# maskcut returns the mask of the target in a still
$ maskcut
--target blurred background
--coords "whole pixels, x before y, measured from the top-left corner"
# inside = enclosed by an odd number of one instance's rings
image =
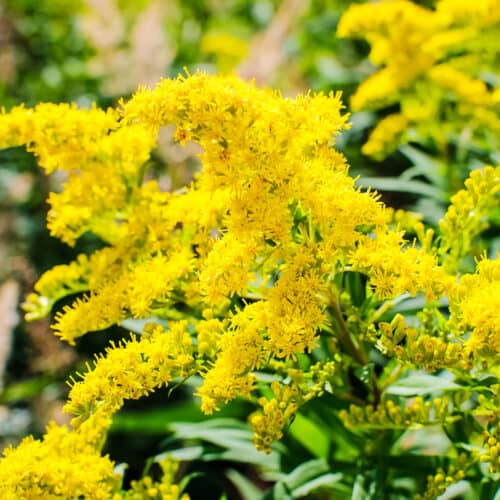
[[[336,38],[337,23],[349,5],[360,2],[337,0],[0,0],[0,101],[5,110],[22,103],[29,107],[41,101],[73,102],[82,107],[115,105],[119,97],[129,97],[139,85],[153,86],[161,77],[173,77],[184,71],[235,72],[247,79],[255,79],[258,85],[273,86],[289,97],[309,89],[316,91],[342,90],[346,105],[359,83],[375,70],[368,59],[369,47],[364,41]],[[66,379],[96,353],[103,350],[110,340],[123,337],[128,331],[119,327],[82,338],[75,349],[62,344],[50,331],[50,321],[23,322],[20,305],[41,273],[56,264],[67,263],[79,253],[91,251],[98,243],[92,235],[85,235],[73,249],[51,238],[45,227],[47,192],[58,189],[63,179],[56,174],[47,178],[37,166],[33,157],[20,147],[0,152],[0,356],[0,449],[30,433],[39,436],[50,419],[63,423],[69,419],[61,411],[67,392]],[[114,460],[130,463],[127,480],[140,476],[147,457],[170,451],[183,461],[184,473],[191,474],[190,492],[203,491],[203,498],[251,498],[251,490],[273,482],[272,474],[264,477],[258,468],[265,464],[270,471],[288,471],[320,453],[321,439],[310,426],[294,427],[278,449],[268,456],[256,453],[243,417],[249,413],[247,403],[234,402],[205,424],[192,393],[197,380],[172,392],[157,392],[147,400],[130,403],[117,415],[106,450]],[[432,150],[410,148],[398,150],[378,161],[361,155],[361,147],[374,123],[384,114],[379,111],[360,111],[351,116],[352,128],[339,139],[337,146],[346,154],[353,175],[369,176],[391,206],[417,209],[430,224],[438,219],[445,209],[448,191],[435,196],[419,196],[420,184],[395,185],[393,181],[416,161],[433,167]],[[190,180],[199,163],[191,150],[172,143],[170,130],[163,131],[151,162],[152,170],[166,189],[176,189]],[[455,182],[460,182],[468,173],[464,170]]]

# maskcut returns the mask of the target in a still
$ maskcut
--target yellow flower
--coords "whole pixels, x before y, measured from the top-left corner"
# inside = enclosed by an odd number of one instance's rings
[[[41,442],[28,436],[15,448],[9,448],[3,452],[5,457],[0,463],[0,497],[7,499],[31,498],[64,499],[77,497],[108,500],[120,482],[113,472],[114,464],[107,456],[101,456],[100,447],[95,445],[86,434],[93,429],[87,427],[80,432],[73,432],[64,427],[50,424]],[[93,433],[89,436],[93,439]]]
[[[338,36],[366,39],[371,47],[369,58],[377,69],[360,85],[350,101],[354,110],[378,109],[398,103],[401,111],[388,121],[382,120],[363,149],[364,153],[380,159],[393,151],[399,144],[408,140],[432,140],[439,145],[447,144],[450,134],[460,134],[465,122],[472,132],[472,139],[488,138],[486,130],[497,131],[500,126],[500,114],[494,106],[498,92],[497,84],[492,90],[484,75],[495,71],[494,62],[498,54],[497,37],[500,20],[498,0],[480,0],[474,3],[463,0],[439,0],[434,9],[426,8],[408,0],[384,0],[352,5],[341,19],[338,29]],[[436,126],[435,116],[440,116],[440,126]]]

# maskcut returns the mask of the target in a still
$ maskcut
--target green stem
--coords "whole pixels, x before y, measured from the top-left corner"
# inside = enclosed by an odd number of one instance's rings
[[[366,355],[362,349],[354,343],[350,335],[345,322],[337,298],[332,297],[329,303],[329,307],[337,326],[337,333],[340,341],[349,354],[361,365],[366,365],[368,362]]]
[[[336,328],[338,337],[341,343],[346,350],[359,364],[363,366],[367,365],[369,361],[366,354],[362,348],[354,342],[349,332],[341,311],[340,305],[337,298],[331,295],[328,307],[335,321],[337,328]],[[376,376],[373,372],[371,381],[375,407],[380,402],[381,396],[381,391],[378,385]]]

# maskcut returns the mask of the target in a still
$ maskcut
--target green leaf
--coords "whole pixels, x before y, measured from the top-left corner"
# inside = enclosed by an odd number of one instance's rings
[[[424,182],[412,180],[407,180],[391,177],[364,177],[356,183],[365,188],[369,187],[381,191],[398,192],[409,193],[427,197],[443,202],[446,201],[446,193],[440,189]]]
[[[303,415],[299,413],[292,424],[289,429],[289,433],[307,449],[314,455],[319,458],[327,459],[329,452],[329,441],[327,437],[327,433],[317,424]]]
[[[499,378],[491,374],[478,374],[477,378],[478,384],[478,386],[485,387],[489,387],[493,385],[499,384]]]
[[[236,470],[234,469],[229,469],[226,471],[226,475],[231,482],[235,485],[242,500],[257,500],[263,497],[263,492],[254,484],[248,479]]]
[[[329,471],[329,466],[323,459],[314,459],[301,464],[288,474],[281,480],[288,488],[291,491],[295,490],[310,480]]]
[[[321,397],[310,401],[302,407],[301,414],[308,416],[313,415],[314,421],[320,425],[334,450],[336,456],[342,456],[344,460],[355,459],[358,455],[360,450],[366,446],[366,442],[364,438],[358,434],[347,429],[338,417],[338,410],[348,408],[346,401],[333,394],[325,392]]]
[[[436,158],[426,154],[419,150],[409,145],[403,145],[399,147],[399,151],[411,161],[414,166],[403,173],[400,178],[409,179],[409,170],[413,170],[412,174],[425,176],[433,185],[441,187],[443,189],[445,185],[444,180],[444,174],[446,171],[446,165],[441,161]]]
[[[253,443],[253,434],[248,425],[237,420],[221,418],[194,423],[179,422],[170,424],[169,428],[173,431],[175,439],[186,440],[200,440],[222,448],[221,452],[211,450],[204,453],[202,459],[207,461],[218,460],[230,460],[245,463],[249,463],[275,470],[279,470],[280,457],[276,450],[272,450],[269,454],[257,451]],[[272,446],[277,449],[283,449],[283,444],[277,443]]]
[[[160,461],[166,458],[167,456],[179,461],[191,461],[199,459],[203,456],[204,450],[203,446],[192,446],[188,447],[184,447],[176,449],[170,449],[167,451],[155,456],[155,461]]]
[[[329,466],[326,461],[319,459],[314,459],[301,464],[289,473],[281,477],[273,489],[272,498],[279,499],[290,499],[303,498],[319,488],[331,488],[342,479],[343,475],[340,473],[333,473],[329,471]]]
[[[468,444],[470,441],[470,436],[474,433],[479,433],[483,432],[483,427],[472,414],[466,412],[461,415],[461,419],[452,422],[448,422],[442,427],[451,441],[457,446],[458,443],[463,443]]]
[[[489,500],[491,499],[496,500],[500,500],[500,479],[495,480],[487,480],[482,483],[481,489],[480,500]]]
[[[344,288],[348,291],[353,303],[356,307],[360,307],[364,302],[366,298],[366,284],[367,280],[366,276],[360,273],[356,272],[352,272],[348,271],[343,273]]]
[[[293,498],[301,498],[321,488],[327,488],[331,489],[337,483],[342,479],[343,475],[340,473],[327,473],[309,481],[294,490],[293,491]]]
[[[435,392],[450,391],[461,389],[461,386],[460,386],[449,379],[441,376],[436,376],[421,372],[415,372],[409,376],[399,380],[385,389],[386,394],[408,397],[433,393]]]
[[[445,216],[446,210],[445,204],[441,201],[436,200],[429,198],[420,198],[416,200],[416,201],[412,209],[417,212],[423,215],[425,221],[432,226],[438,226],[440,220]]]
[[[362,474],[357,474],[355,482],[352,491],[351,500],[365,500],[371,498],[365,488],[365,476]]]
[[[271,499],[276,500],[293,500],[293,498],[290,493],[291,492],[287,491],[286,486],[281,482],[277,482],[272,491],[272,495],[270,497]]]
[[[443,494],[439,496],[439,500],[453,500],[459,498],[463,498],[471,491],[470,484],[466,481],[462,480],[455,484],[450,485]]]
[[[406,430],[393,445],[390,453],[397,454],[403,454],[407,453],[420,454],[426,454],[442,455],[446,454],[452,445],[446,434],[440,425],[433,426],[415,430]]]
[[[393,305],[385,311],[383,315],[378,318],[379,321],[390,321],[393,317],[395,313],[401,313],[406,316],[409,314],[421,311],[427,302],[423,295],[419,295],[415,297],[411,297],[406,293],[405,293],[391,301]],[[448,307],[448,299],[444,297],[439,300],[439,307]]]
[[[168,425],[177,422],[181,420],[195,422],[203,419],[203,415],[200,410],[198,405],[191,401],[186,403],[170,404],[166,408],[150,409],[146,411],[124,411],[114,416],[111,431],[116,432],[141,433],[146,429],[149,434],[165,434]]]

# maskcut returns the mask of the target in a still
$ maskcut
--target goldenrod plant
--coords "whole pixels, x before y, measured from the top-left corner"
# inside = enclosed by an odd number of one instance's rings
[[[202,379],[197,391],[202,412],[208,416],[238,397],[254,405],[248,417],[255,446],[264,456],[299,423],[310,422],[328,443],[319,454],[323,479],[292,491],[292,477],[282,478],[274,498],[297,498],[326,487],[335,498],[434,498],[455,485],[485,499],[499,485],[500,347],[500,267],[497,260],[481,256],[470,273],[462,273],[460,263],[485,227],[485,215],[499,203],[500,171],[492,166],[475,172],[453,199],[436,232],[415,217],[386,207],[375,192],[357,189],[343,155],[334,149],[335,137],[349,126],[339,93],[301,95],[292,99],[232,77],[197,74],[162,80],[154,89],[143,88],[111,110],[83,109],[68,104],[16,107],[0,116],[0,147],[26,146],[46,172],[63,171],[67,177],[62,190],[49,196],[48,227],[53,235],[71,246],[88,231],[99,237],[103,246],[67,265],[59,265],[43,274],[24,306],[29,320],[45,317],[56,307],[53,329],[58,338],[73,345],[82,336],[133,320],[145,320],[145,327],[111,346],[72,380],[65,411],[72,415],[71,429],[51,424],[42,440],[26,438],[0,461],[0,498],[182,498],[182,488],[175,485],[174,466],[165,464],[163,484],[147,477],[124,490],[112,458],[101,452],[114,416],[126,402],[195,377]],[[148,174],[148,162],[161,127],[175,124],[174,138],[182,145],[192,141],[201,147],[201,170],[189,186],[167,193]],[[423,435],[434,438],[422,446]],[[71,304],[57,307],[63,297]]]

